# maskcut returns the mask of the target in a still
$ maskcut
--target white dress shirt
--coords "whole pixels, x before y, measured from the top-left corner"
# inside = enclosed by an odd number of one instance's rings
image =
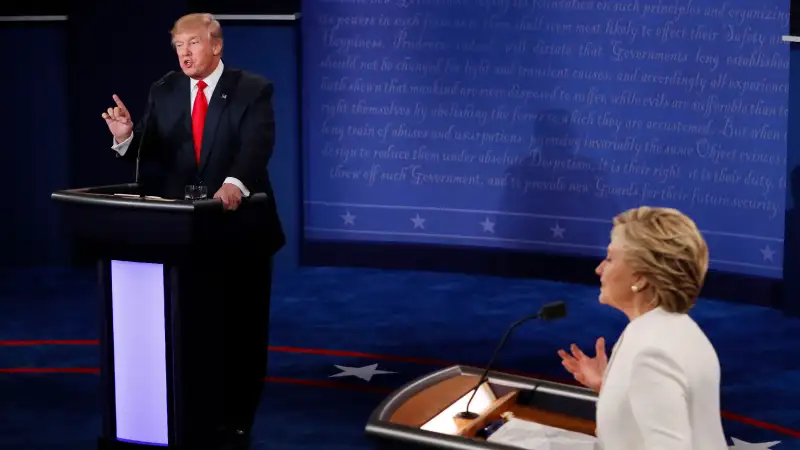
[[[220,79],[224,69],[224,65],[221,60],[217,67],[208,77],[203,80],[208,85],[203,91],[208,103],[210,104],[213,93]],[[113,140],[112,149],[122,156],[126,153],[133,138],[133,132],[126,140],[118,144]],[[224,180],[224,184],[232,184],[239,188],[245,198],[251,194],[239,179],[232,177],[228,177]],[[199,80],[189,78],[190,86],[190,96],[188,100],[190,104],[189,111],[192,111],[195,98],[198,92],[197,84]]]
[[[722,427],[720,404],[720,365],[714,348],[699,326],[686,314],[669,313],[661,308],[656,308],[630,322],[615,346],[606,371],[597,403],[597,436],[604,450],[728,450]]]

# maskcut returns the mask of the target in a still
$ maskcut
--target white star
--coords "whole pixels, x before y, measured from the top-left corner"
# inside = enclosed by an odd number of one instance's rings
[[[750,443],[731,437],[733,444],[729,449],[736,450],[770,450],[774,446],[780,443],[782,441],[775,441],[760,443]]]
[[[552,232],[552,237],[555,238],[559,238],[563,239],[564,235],[565,229],[561,227],[557,222],[556,225],[550,229]]]
[[[773,257],[775,253],[775,251],[771,249],[769,245],[767,245],[763,248],[759,250],[761,251],[763,258],[763,260],[766,261],[774,262],[774,261]]]
[[[345,215],[340,215],[340,216],[344,221],[344,225],[354,225],[354,221],[356,218],[356,216],[351,214],[348,209]]]
[[[495,232],[495,222],[491,221],[487,216],[483,222],[479,222],[479,223],[483,228],[483,232],[488,232],[494,234]]]
[[[425,229],[425,228],[424,224],[426,219],[422,218],[417,213],[416,217],[409,219],[413,222],[414,228],[414,229],[421,228],[421,229]]]
[[[367,366],[359,367],[352,367],[336,365],[334,366],[342,372],[330,376],[330,378],[336,377],[353,376],[369,382],[374,375],[381,374],[388,374],[397,373],[391,371],[377,370],[378,363]]]

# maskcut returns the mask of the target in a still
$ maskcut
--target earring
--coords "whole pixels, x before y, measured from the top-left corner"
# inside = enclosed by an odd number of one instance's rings
[[[637,293],[639,292],[640,288],[636,285],[632,285],[631,288],[632,292]]]

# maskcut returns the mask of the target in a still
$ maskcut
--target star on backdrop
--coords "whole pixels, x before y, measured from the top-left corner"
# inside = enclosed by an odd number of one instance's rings
[[[554,227],[550,228],[552,232],[552,237],[555,238],[559,238],[563,239],[564,237],[565,228],[560,227],[560,226],[557,222]]]
[[[782,441],[775,441],[760,443],[749,443],[733,437],[730,438],[734,444],[728,448],[731,450],[770,450],[774,446],[780,443]]]
[[[345,214],[340,216],[344,221],[344,225],[354,225],[354,223],[356,216],[351,214],[348,209]]]
[[[487,216],[483,222],[479,222],[479,223],[483,228],[483,232],[488,232],[494,234],[495,232],[495,222],[491,221]]]
[[[369,382],[373,376],[380,374],[392,374],[397,372],[378,370],[377,368],[378,364],[376,363],[371,365],[360,367],[353,367],[336,365],[334,366],[342,372],[330,376],[330,378],[338,377],[353,376]]]
[[[426,219],[422,218],[417,213],[416,217],[414,217],[410,219],[413,223],[413,228],[416,229],[418,228],[425,229],[425,228],[424,224]]]
[[[767,245],[763,248],[759,250],[761,251],[763,258],[763,260],[766,261],[774,262],[773,258],[776,252],[768,245]]]

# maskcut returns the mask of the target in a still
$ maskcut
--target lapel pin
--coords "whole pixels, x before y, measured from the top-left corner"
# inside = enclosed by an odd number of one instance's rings
[[[222,94],[221,97],[222,99],[226,99],[227,98],[227,94]]]

